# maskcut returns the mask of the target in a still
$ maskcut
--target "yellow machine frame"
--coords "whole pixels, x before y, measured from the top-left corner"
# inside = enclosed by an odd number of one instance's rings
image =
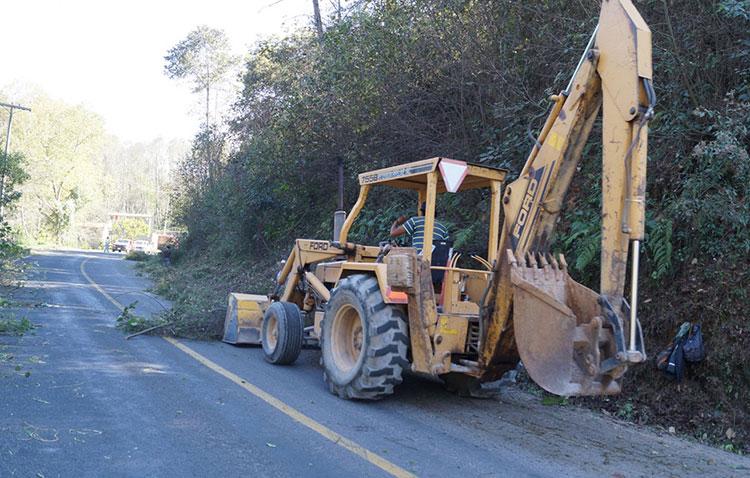
[[[502,183],[508,171],[438,157],[365,173],[359,175],[360,191],[359,196],[344,224],[338,242],[302,239],[298,239],[277,278],[277,283],[284,291],[272,298],[279,301],[296,303],[302,311],[315,314],[312,338],[318,338],[323,312],[315,307],[330,300],[330,292],[342,278],[354,273],[368,273],[376,275],[385,303],[406,305],[408,313],[412,343],[413,371],[435,375],[440,375],[454,371],[479,376],[480,370],[466,360],[464,365],[451,362],[451,354],[472,353],[467,348],[467,340],[470,336],[470,321],[474,321],[474,355],[478,344],[479,301],[486,288],[491,272],[491,263],[496,262],[502,209]],[[488,255],[487,259],[475,257],[482,269],[476,270],[455,267],[455,261],[445,266],[429,267],[429,257],[418,257],[413,248],[395,248],[380,262],[375,262],[381,251],[380,247],[354,244],[347,241],[349,231],[362,209],[373,186],[384,186],[417,191],[417,211],[421,202],[426,202],[424,250],[431,250],[437,194],[448,191],[439,169],[441,160],[466,165],[466,174],[458,190],[485,189],[490,190],[490,215],[488,237]],[[417,284],[391,284],[405,267],[415,270],[424,264],[422,273],[426,278],[432,269],[445,271],[443,294],[444,300],[439,309],[430,280],[429,287],[422,288]],[[301,281],[305,281],[307,293],[302,293],[298,286]],[[314,273],[306,269],[315,264]],[[403,257],[408,257],[408,266],[403,263]]]

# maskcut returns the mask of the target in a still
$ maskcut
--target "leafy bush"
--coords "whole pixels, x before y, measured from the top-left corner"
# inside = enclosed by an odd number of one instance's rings
[[[113,226],[111,232],[111,237],[116,238],[112,240],[123,238],[124,239],[135,239],[148,236],[150,230],[148,224],[143,219],[130,217],[124,217],[124,218],[117,220]]]
[[[18,244],[12,231],[7,222],[0,222],[0,286],[10,286],[14,284],[21,278],[26,265],[18,260],[29,252],[28,250]]]
[[[717,131],[711,140],[705,140],[696,145],[690,157],[691,161],[684,167],[682,190],[668,210],[674,217],[676,230],[675,238],[680,244],[680,257],[685,260],[705,254],[713,258],[723,257],[730,260],[746,256],[750,251],[750,180],[750,159],[745,142],[750,128],[750,104],[744,104],[729,112],[731,116],[715,114]]]
[[[125,257],[126,260],[137,261],[144,261],[148,260],[149,257],[150,256],[143,251],[130,250]]]
[[[19,320],[15,318],[10,318],[0,319],[0,335],[22,335],[34,328],[33,324],[28,320],[30,319],[24,317]]]

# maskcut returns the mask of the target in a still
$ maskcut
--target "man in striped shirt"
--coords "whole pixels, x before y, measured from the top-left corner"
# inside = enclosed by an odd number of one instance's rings
[[[427,206],[423,203],[421,209],[423,216],[415,216],[408,219],[405,216],[401,216],[392,224],[390,232],[391,237],[398,237],[404,234],[411,236],[412,247],[417,248],[417,253],[421,253],[424,242],[424,226],[425,220],[424,213]],[[437,241],[447,241],[449,237],[448,229],[439,221],[435,220],[433,231],[433,244]]]

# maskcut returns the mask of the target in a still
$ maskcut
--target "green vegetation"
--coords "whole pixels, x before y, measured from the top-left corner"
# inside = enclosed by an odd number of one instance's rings
[[[170,79],[185,80],[190,82],[193,93],[200,93],[205,92],[205,127],[210,126],[210,112],[211,90],[226,81],[228,74],[238,61],[230,52],[229,42],[224,32],[204,26],[199,26],[184,39],[171,48],[165,57],[165,73]]]
[[[149,236],[149,226],[143,219],[137,218],[125,217],[115,222],[111,230],[111,237],[113,241],[121,238],[130,239],[144,238]]]
[[[541,400],[542,405],[551,406],[565,406],[569,404],[569,398],[565,397],[558,396],[545,393]]]
[[[172,293],[177,316],[210,318],[230,290],[265,292],[277,260],[285,258],[294,237],[329,237],[336,200],[335,166],[340,158],[345,162],[347,206],[356,198],[356,173],[439,155],[508,168],[516,176],[531,147],[527,131],[538,132],[549,106],[546,97],[563,89],[596,22],[597,1],[563,2],[375,0],[356,3],[340,15],[329,19],[323,37],[304,29],[259,42],[249,52],[243,69],[243,85],[227,124],[204,125],[177,171],[174,216],[190,230],[172,267],[162,270],[159,287]],[[750,41],[750,6],[746,0],[672,2],[645,0],[636,4],[653,30],[655,81],[659,102],[650,129],[647,234],[643,261],[641,314],[649,352],[654,355],[686,317],[702,323],[710,356],[691,370],[679,388],[647,364],[628,373],[623,396],[609,399],[571,399],[639,422],[672,425],[714,443],[726,443],[726,431],[733,428],[733,449],[747,450],[750,445],[750,339],[744,314],[750,288],[750,185]],[[556,249],[565,252],[577,278],[596,288],[599,264],[600,172],[601,130],[597,124],[565,203],[565,215],[558,228]],[[465,255],[485,253],[482,243],[486,202],[477,194],[443,198],[437,213],[452,231]],[[353,231],[353,238],[373,244],[384,238],[394,217],[408,211],[404,196],[376,194]],[[238,147],[230,150],[227,133]]]
[[[0,335],[22,335],[29,331],[29,330],[33,329],[33,324],[25,317],[19,320],[14,318],[4,318],[0,319]]]
[[[33,112],[14,115],[11,146],[14,152],[9,155],[10,190],[6,190],[6,200],[14,201],[14,205],[6,210],[6,219],[12,226],[19,241],[28,245],[50,245],[100,248],[104,233],[103,226],[109,219],[109,212],[149,213],[154,215],[154,223],[162,226],[169,213],[169,173],[177,158],[183,156],[186,148],[181,142],[158,140],[146,143],[124,144],[106,133],[103,119],[80,105],[75,106],[53,99],[35,88],[8,87],[0,90],[0,98],[26,104]],[[117,218],[112,226],[142,235],[148,234],[148,229],[139,225],[132,231],[135,224],[117,226],[125,218]],[[0,117],[3,145],[7,122],[7,114]]]
[[[137,266],[140,270],[148,274],[155,282],[153,292],[172,301],[172,308],[157,318],[173,324],[164,331],[185,337],[204,339],[214,339],[221,336],[226,312],[228,292],[240,290],[264,291],[269,288],[270,282],[269,278],[275,273],[275,265],[261,264],[248,264],[235,260],[228,260],[224,257],[191,255],[183,256],[178,252],[172,258],[179,264],[175,267],[166,265],[159,257],[150,256],[147,261],[139,262]],[[154,323],[143,327],[158,325]]]
[[[157,324],[152,324],[152,320],[146,318],[133,313],[138,302],[136,301],[126,305],[116,319],[116,326],[126,332],[137,332]]]
[[[138,261],[138,262],[148,260],[149,256],[145,252],[141,251],[137,251],[133,250],[133,251],[128,252],[126,256],[125,255],[125,260]]]
[[[26,160],[24,154],[14,152],[7,155],[0,153],[0,173],[4,172],[5,178],[3,193],[0,199],[0,288],[12,287],[17,285],[25,268],[25,264],[19,261],[28,251],[19,244],[17,236],[3,215],[15,208],[21,196],[20,186],[28,180],[29,176],[26,170]],[[23,331],[23,326],[12,321],[5,321],[4,325],[0,325],[0,333],[17,330]],[[0,297],[0,307],[6,306],[9,302],[4,298]]]

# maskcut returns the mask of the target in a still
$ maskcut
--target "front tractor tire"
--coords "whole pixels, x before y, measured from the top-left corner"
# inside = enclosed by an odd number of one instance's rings
[[[285,302],[273,302],[265,312],[261,329],[261,341],[265,359],[272,364],[285,365],[293,363],[299,356],[303,341],[304,325],[301,313],[296,304]]]
[[[321,336],[322,361],[324,368],[324,379],[332,393],[346,399],[363,399],[374,400],[392,394],[395,386],[401,383],[403,370],[410,366],[407,360],[408,342],[408,328],[404,312],[401,307],[384,303],[376,277],[358,274],[344,278],[334,290],[326,308]]]

